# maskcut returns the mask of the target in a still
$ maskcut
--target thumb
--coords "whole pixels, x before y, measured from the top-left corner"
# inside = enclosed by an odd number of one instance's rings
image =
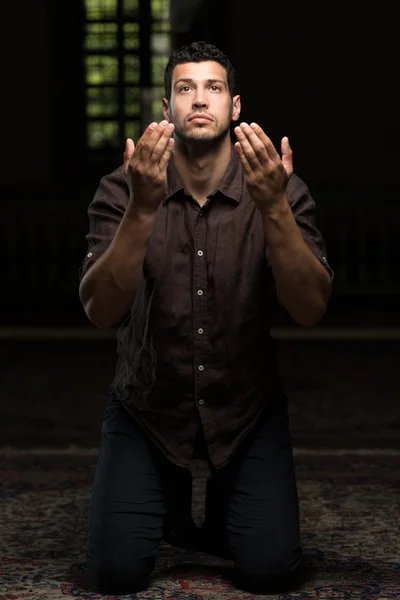
[[[124,161],[124,175],[127,175],[129,163],[133,155],[135,148],[135,147],[134,143],[132,139],[128,138],[126,141],[126,144],[124,153],[123,157]]]
[[[290,146],[288,137],[283,137],[281,141],[281,145],[282,163],[289,178],[293,174],[293,154],[292,150]]]

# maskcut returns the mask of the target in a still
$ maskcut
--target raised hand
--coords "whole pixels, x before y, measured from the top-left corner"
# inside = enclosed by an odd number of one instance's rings
[[[127,178],[131,194],[130,203],[138,213],[155,213],[166,192],[167,180],[167,168],[172,152],[174,144],[173,136],[174,125],[163,120],[158,124],[154,122],[150,124],[138,142],[136,148],[132,139],[127,138],[124,156],[124,173]]]
[[[272,142],[258,124],[254,123],[250,124],[242,123],[234,129],[238,140],[235,145],[236,150],[244,170],[249,193],[261,212],[265,212],[278,203],[284,197],[288,180],[293,172],[293,157],[288,138],[282,138],[281,145],[282,159],[278,154]]]

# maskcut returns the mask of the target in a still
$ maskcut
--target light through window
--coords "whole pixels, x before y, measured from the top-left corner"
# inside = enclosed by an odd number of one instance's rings
[[[162,120],[163,74],[170,50],[169,0],[92,0],[85,0],[84,48],[86,148],[90,151],[115,149],[119,151],[124,145],[126,137],[132,137],[136,141],[151,120]]]

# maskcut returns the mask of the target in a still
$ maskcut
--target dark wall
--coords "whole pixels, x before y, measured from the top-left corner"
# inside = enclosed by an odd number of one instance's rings
[[[248,0],[244,3],[237,1],[232,3],[233,9],[230,52],[238,73],[238,81],[242,96],[244,119],[259,121],[278,146],[282,136],[288,135],[295,151],[296,168],[310,184],[321,186],[340,186],[349,187],[371,185],[379,188],[398,184],[397,167],[400,150],[396,141],[400,125],[395,75],[398,69],[398,52],[395,39],[390,30],[394,16],[387,8],[385,1],[377,3],[345,2],[338,0],[327,3],[289,1],[277,3]]]
[[[18,2],[6,2],[2,4],[0,21],[1,77],[0,131],[1,135],[0,187],[19,186],[46,186],[50,178],[49,147],[49,121],[48,117],[49,105],[49,79],[48,72],[49,55],[46,4],[45,0],[22,0]]]

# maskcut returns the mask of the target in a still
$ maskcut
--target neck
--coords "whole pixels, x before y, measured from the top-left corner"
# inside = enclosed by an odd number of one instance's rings
[[[187,191],[197,200],[203,203],[210,194],[216,190],[225,172],[231,157],[231,146],[230,137],[228,134],[217,146],[215,142],[202,144],[198,142],[190,143],[180,139],[175,139],[174,154],[174,161],[180,177]]]

